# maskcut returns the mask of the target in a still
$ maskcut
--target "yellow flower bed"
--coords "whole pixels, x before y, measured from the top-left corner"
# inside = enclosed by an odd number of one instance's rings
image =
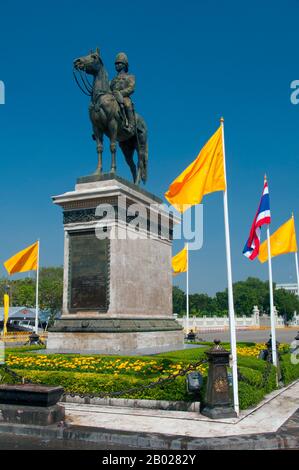
[[[253,357],[258,358],[261,351],[265,349],[267,349],[267,347],[265,343],[257,343],[253,346],[249,347],[241,346],[237,346],[237,354],[243,356]],[[279,351],[283,351],[286,347],[287,349],[289,345],[281,343],[279,347]]]
[[[6,361],[8,366],[23,369],[56,370],[69,370],[87,372],[114,373],[114,374],[127,373],[137,373],[141,375],[150,375],[158,373],[165,372],[162,364],[157,361],[145,361],[138,359],[134,360],[118,359],[100,358],[92,356],[80,357],[70,357],[39,355],[21,355],[9,354]]]
[[[12,368],[34,370],[58,370],[84,372],[94,372],[112,374],[116,376],[120,374],[125,374],[145,376],[153,376],[163,374],[179,374],[180,371],[188,367],[187,363],[179,362],[179,363],[163,365],[163,361],[159,360],[153,360],[145,361],[141,359],[110,359],[106,357],[103,358],[91,356],[75,357],[52,356],[42,355],[26,355],[8,354],[6,361],[7,365]],[[196,368],[202,373],[206,373],[207,365],[205,364]]]
[[[93,372],[103,374],[109,374],[117,377],[119,375],[129,375],[149,377],[154,377],[169,374],[177,375],[184,369],[188,369],[188,363],[183,360],[174,360],[163,359],[158,357],[154,359],[137,358],[119,358],[103,356],[78,356],[35,354],[26,354],[8,353],[6,360],[8,366],[16,369],[50,371]],[[266,349],[266,344],[256,344],[253,346],[237,346],[237,355],[258,358],[261,350]],[[201,374],[206,375],[208,368],[208,364],[206,363],[196,367]],[[280,344],[280,350],[282,351],[288,346],[284,344]],[[205,355],[201,356],[204,360]]]

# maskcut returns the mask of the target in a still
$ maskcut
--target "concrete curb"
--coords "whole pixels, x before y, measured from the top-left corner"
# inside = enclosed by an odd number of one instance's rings
[[[33,436],[42,439],[55,440],[53,439],[77,441],[77,449],[84,449],[84,443],[90,442],[108,446],[119,447],[119,450],[130,449],[175,450],[260,450],[295,449],[299,449],[299,435],[298,430],[290,433],[284,429],[280,432],[274,433],[234,436],[207,438],[196,438],[179,435],[175,437],[169,435],[149,433],[138,433],[130,431],[119,431],[102,428],[98,428],[68,425],[64,426],[31,426],[16,424],[0,424],[0,433],[19,435]]]
[[[100,398],[96,397],[92,398],[87,397],[73,396],[71,394],[67,394],[61,399],[60,403],[90,404],[96,405],[109,406],[113,406],[133,408],[155,409],[179,411],[200,412],[200,402],[169,401],[163,400],[155,400],[133,399],[109,398]]]

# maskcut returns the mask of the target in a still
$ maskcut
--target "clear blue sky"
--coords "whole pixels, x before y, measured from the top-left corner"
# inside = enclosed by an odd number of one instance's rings
[[[295,0],[240,1],[164,0],[93,1],[55,0],[39,2],[29,0],[1,3],[0,56],[0,79],[6,84],[6,104],[0,107],[1,203],[0,262],[36,239],[41,238],[41,262],[43,266],[63,264],[63,234],[61,209],[52,205],[51,196],[73,189],[77,177],[91,173],[96,166],[96,154],[87,113],[88,99],[77,88],[72,77],[72,60],[98,46],[110,76],[114,74],[113,61],[116,53],[123,50],[128,54],[131,70],[136,76],[135,105],[148,122],[150,149],[150,172],[147,189],[161,196],[171,182],[196,156],[202,145],[216,129],[221,115],[225,116],[227,163],[233,270],[233,280],[239,280],[253,275],[267,280],[267,266],[246,260],[242,252],[261,193],[264,173],[268,174],[274,230],[294,212],[299,227],[298,195],[299,127],[299,105],[295,106],[290,103],[290,81],[299,79],[298,58],[298,30],[299,2]],[[226,287],[226,275],[222,194],[216,193],[204,198],[204,247],[192,255],[190,262],[191,291],[213,293]],[[295,282],[294,256],[287,255],[273,260],[274,280],[278,282]],[[120,175],[129,178],[128,170],[119,151],[118,166]],[[106,140],[105,166],[110,159]],[[184,275],[175,281],[184,286]],[[182,247],[177,241],[175,251]]]

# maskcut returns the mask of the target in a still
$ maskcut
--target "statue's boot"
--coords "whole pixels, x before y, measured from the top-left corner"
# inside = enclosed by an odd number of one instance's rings
[[[126,132],[133,133],[134,133],[135,129],[135,117],[132,109],[128,108],[126,108],[126,111],[127,121],[125,125],[125,128]]]

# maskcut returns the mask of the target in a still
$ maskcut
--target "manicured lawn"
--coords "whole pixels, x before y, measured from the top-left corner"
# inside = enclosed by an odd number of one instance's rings
[[[169,375],[177,375],[191,364],[206,358],[205,352],[213,343],[201,343],[201,347],[170,352],[149,356],[120,356],[61,354],[45,355],[31,352],[35,347],[12,348],[7,350],[7,365],[20,375],[36,383],[42,383],[50,385],[62,385],[66,392],[78,394],[95,394],[121,391],[131,388],[149,384]],[[241,409],[247,408],[256,404],[268,393],[276,387],[275,380],[275,368],[258,358],[259,352],[266,346],[252,343],[239,343],[237,348],[238,354],[238,365],[241,376],[239,383],[239,396]],[[179,376],[173,381],[148,389],[122,394],[121,397],[128,398],[192,401],[198,399],[204,402],[208,364],[204,364],[197,367],[204,378],[204,385],[198,398],[187,394],[185,376]],[[289,382],[299,377],[299,368],[290,364],[290,358],[289,354],[283,354],[282,369],[285,380]],[[7,376],[2,379],[7,382],[13,380]],[[281,351],[286,350],[286,346],[282,345]],[[229,348],[228,344],[223,346]]]

